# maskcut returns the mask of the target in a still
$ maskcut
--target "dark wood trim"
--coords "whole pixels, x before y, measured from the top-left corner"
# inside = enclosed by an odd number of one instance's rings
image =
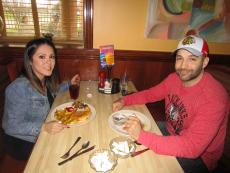
[[[142,61],[153,61],[170,62],[174,62],[174,57],[173,59],[172,53],[168,52],[149,51],[142,51],[124,50],[115,50],[115,55],[116,59],[127,60],[136,60],[138,59]],[[230,55],[214,54],[210,54],[209,56],[210,60],[210,64],[230,64]]]
[[[174,59],[171,54],[172,53],[166,52],[142,51],[126,50],[115,50],[115,61],[148,61],[169,62],[174,62]],[[62,48],[58,49],[58,57],[61,59],[84,59],[99,60],[99,50],[97,49],[77,49],[65,48]],[[23,58],[23,56],[24,48],[6,47],[0,47],[0,64],[4,64],[15,58]],[[230,64],[230,55],[211,54],[210,57],[210,64]]]
[[[41,34],[40,33],[40,29],[39,20],[37,6],[36,0],[32,0],[31,3],[32,11],[32,15],[34,22],[35,37],[39,37]]]
[[[93,0],[85,0],[84,3],[84,14],[85,12],[84,19],[84,48],[87,49],[92,49],[93,47]]]
[[[3,6],[1,2],[0,5],[0,18],[1,16],[4,24],[5,22],[5,16],[3,12]],[[2,33],[0,33],[0,38],[1,36],[5,37],[6,35],[6,28],[4,27],[2,31]]]
[[[230,64],[230,55],[226,55],[216,54],[210,54],[209,58],[210,60],[210,62],[208,63],[213,64]]]
[[[118,77],[126,71],[130,81],[131,79],[138,90],[142,90],[148,88],[157,84],[161,81],[170,73],[174,71],[174,58],[171,57],[171,53],[167,52],[136,51],[128,50],[115,50],[115,65],[112,71],[111,78]],[[82,80],[97,80],[100,68],[99,53],[99,49],[82,49],[82,50],[70,48],[59,48],[58,51],[58,63],[60,74],[61,80],[66,80],[71,78],[75,73],[80,73]],[[12,69],[18,71],[19,71],[23,64],[23,56],[24,48],[0,47],[0,65],[7,65],[7,67],[17,67]],[[212,71],[217,78],[223,78],[224,74],[229,74],[230,66],[230,60],[229,55],[210,55],[211,62],[208,66],[207,70]],[[225,84],[229,82],[224,81]]]
[[[151,61],[170,62],[174,62],[174,58],[172,57],[172,53],[168,52],[145,51],[128,50],[115,50],[115,61]],[[61,57],[70,59],[75,58],[73,59],[77,58],[81,59],[83,58],[90,59],[99,59],[99,50],[97,49],[84,49],[80,50],[74,49],[58,49],[59,55],[61,55]],[[210,57],[210,64],[230,64],[230,55],[212,54],[208,57]]]

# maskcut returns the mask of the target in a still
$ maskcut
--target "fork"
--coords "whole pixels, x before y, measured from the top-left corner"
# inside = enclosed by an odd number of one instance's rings
[[[69,157],[70,153],[70,152],[74,146],[78,143],[81,138],[82,137],[78,137],[74,143],[66,153],[62,156],[60,157],[63,159],[65,159]]]
[[[121,114],[120,113],[120,117],[114,116],[113,118],[117,121],[123,121],[121,120],[125,121],[123,120],[128,120],[130,116],[136,117],[135,113],[133,113],[129,115]]]

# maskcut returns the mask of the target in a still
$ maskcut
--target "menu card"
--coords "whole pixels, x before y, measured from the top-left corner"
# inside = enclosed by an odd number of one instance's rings
[[[109,67],[113,66],[114,64],[114,45],[102,45],[104,46],[100,46],[100,64],[102,68]]]

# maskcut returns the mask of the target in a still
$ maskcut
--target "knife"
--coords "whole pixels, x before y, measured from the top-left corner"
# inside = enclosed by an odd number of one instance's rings
[[[86,149],[83,151],[82,152],[73,154],[72,156],[67,159],[63,161],[58,163],[59,166],[73,159],[74,158],[79,156],[94,149],[95,147],[95,145],[91,147],[87,149]]]
[[[149,150],[149,148],[147,148],[133,153],[132,152],[131,157],[134,157],[144,152]]]

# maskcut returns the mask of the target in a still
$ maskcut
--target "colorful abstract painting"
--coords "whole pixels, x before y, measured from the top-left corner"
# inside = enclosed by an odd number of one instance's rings
[[[230,42],[230,0],[149,0],[148,7],[147,20],[145,30],[145,37],[149,38],[162,39],[179,39],[186,35],[192,34],[196,34],[201,36],[207,39],[207,41],[214,42]]]

